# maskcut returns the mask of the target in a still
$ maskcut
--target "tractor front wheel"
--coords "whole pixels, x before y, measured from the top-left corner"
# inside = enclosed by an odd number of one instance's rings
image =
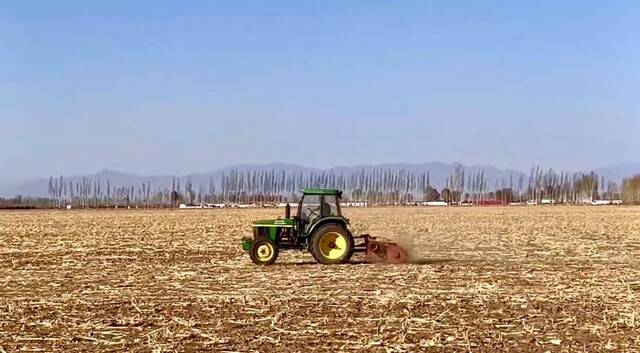
[[[338,225],[330,224],[319,228],[315,233],[312,240],[311,252],[317,262],[324,264],[334,264],[345,263],[349,261],[353,253],[354,243],[353,237],[348,230]]]
[[[249,251],[251,259],[255,264],[262,265],[269,265],[273,264],[276,260],[278,255],[278,249],[276,245],[269,239],[265,237],[258,237],[252,244]]]

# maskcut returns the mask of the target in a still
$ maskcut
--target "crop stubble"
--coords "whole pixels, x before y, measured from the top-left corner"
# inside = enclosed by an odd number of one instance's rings
[[[403,244],[413,243],[414,263],[402,265],[366,265],[356,256],[352,265],[318,266],[308,253],[284,252],[273,267],[257,267],[239,247],[239,238],[250,233],[250,220],[277,217],[283,210],[249,210],[0,212],[0,352],[27,350],[60,351],[114,350],[161,351],[249,351],[272,352],[331,351],[528,351],[638,351],[640,347],[640,207],[525,207],[521,208],[382,208],[345,210],[356,230],[399,240]]]

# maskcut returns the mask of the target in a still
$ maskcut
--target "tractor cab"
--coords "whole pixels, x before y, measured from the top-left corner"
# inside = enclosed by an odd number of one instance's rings
[[[298,221],[298,229],[307,234],[320,222],[324,223],[329,219],[337,219],[347,221],[342,216],[340,206],[341,191],[333,189],[303,189],[303,196],[298,205],[297,219]]]

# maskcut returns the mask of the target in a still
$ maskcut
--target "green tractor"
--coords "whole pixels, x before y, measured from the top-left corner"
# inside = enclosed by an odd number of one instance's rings
[[[354,236],[348,228],[349,220],[342,215],[340,205],[342,191],[334,189],[303,189],[303,195],[297,207],[297,214],[291,218],[290,204],[286,205],[284,219],[254,221],[252,225],[253,231],[253,237],[246,237],[242,239],[242,248],[249,253],[251,260],[257,265],[270,265],[276,261],[279,251],[293,249],[311,252],[316,261],[323,264],[337,264],[349,262],[354,252],[366,252],[367,259],[372,262],[404,262],[407,256],[405,251],[396,244],[378,240],[368,235]]]

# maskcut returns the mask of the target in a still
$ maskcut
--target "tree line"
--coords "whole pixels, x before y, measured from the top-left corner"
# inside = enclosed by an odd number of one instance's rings
[[[221,175],[219,181],[211,177],[206,185],[194,185],[189,178],[185,180],[174,177],[170,185],[153,185],[149,182],[143,182],[139,185],[113,185],[109,179],[103,180],[84,177],[78,180],[67,180],[62,176],[50,177],[48,185],[49,200],[21,197],[9,200],[0,200],[0,205],[15,204],[62,208],[70,205],[81,208],[108,207],[176,207],[179,203],[192,204],[215,203],[252,203],[259,204],[290,201],[295,203],[301,189],[306,187],[335,188],[343,190],[344,199],[366,201],[372,205],[406,204],[418,201],[444,201],[450,203],[468,203],[481,204],[488,201],[503,203],[552,200],[556,203],[576,204],[603,199],[610,200],[621,199],[628,203],[640,203],[640,175],[625,179],[618,184],[594,173],[571,173],[533,167],[528,176],[520,173],[494,180],[491,186],[484,170],[470,171],[458,164],[447,178],[440,190],[433,184],[430,171],[414,172],[401,169],[379,168],[363,169],[348,173],[338,172],[334,170],[311,172],[288,172],[284,170],[245,170],[233,169]]]

